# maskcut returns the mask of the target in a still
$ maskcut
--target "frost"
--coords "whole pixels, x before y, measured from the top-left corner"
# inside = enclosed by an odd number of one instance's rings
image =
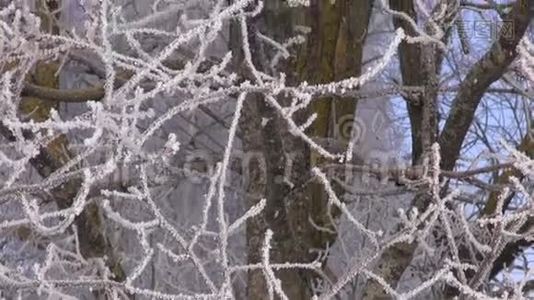
[[[340,118],[346,126],[329,127],[338,140],[312,136],[314,124],[324,116],[309,109],[319,102],[362,94],[396,67],[399,45],[417,43],[448,54],[441,22],[446,16],[442,4],[431,9],[426,1],[416,1],[417,11],[427,22],[425,28],[405,13],[392,10],[385,0],[380,0],[383,12],[405,21],[410,31],[399,28],[385,35],[379,56],[364,67],[360,75],[320,83],[295,80],[293,74],[280,72],[280,66],[294,59],[297,47],[307,41],[312,28],[299,25],[286,40],[278,40],[252,25],[264,9],[264,1],[247,0],[225,1],[114,1],[64,0],[61,7],[57,34],[41,29],[44,19],[24,1],[11,1],[0,9],[0,106],[2,145],[0,149],[0,234],[0,251],[10,259],[0,260],[0,297],[4,291],[26,298],[71,299],[92,297],[94,292],[113,299],[219,299],[240,298],[238,292],[245,289],[247,272],[258,271],[270,298],[289,299],[280,270],[304,270],[320,274],[320,280],[308,283],[317,299],[339,299],[366,280],[377,284],[395,299],[413,299],[447,284],[476,299],[491,299],[490,267],[510,240],[532,240],[531,232],[522,230],[532,219],[533,158],[503,141],[506,155],[492,155],[490,162],[501,162],[505,167],[475,171],[441,170],[440,144],[428,142],[419,168],[389,164],[397,149],[373,162],[351,165],[360,140],[369,132],[380,133],[390,121],[386,115],[375,114],[366,125],[353,114]],[[408,288],[399,288],[373,271],[381,254],[392,247],[417,242],[417,253],[434,268]],[[317,259],[278,257],[278,235],[298,239],[303,225],[310,226],[320,234],[339,235],[337,242],[309,250]],[[290,140],[275,157],[264,157],[264,148],[243,154],[249,124],[243,124],[251,107],[270,112],[252,121],[261,136],[273,127]],[[278,232],[274,226],[258,233],[257,261],[252,261],[243,250],[243,236],[252,222],[263,222],[266,213],[295,232]],[[298,197],[311,186],[326,194],[325,205],[317,210],[325,215],[303,217],[310,225],[282,219],[305,210],[291,205],[309,205]],[[534,45],[525,37],[518,48],[519,57],[513,70],[520,73],[527,88],[534,84]],[[478,205],[466,191],[500,187],[492,213],[474,219],[465,213]],[[79,73],[81,80],[67,80],[76,87],[40,87],[27,80],[43,65],[54,68],[47,79]],[[423,194],[431,200],[427,207],[418,208],[383,204],[387,194]],[[272,207],[271,186],[259,187],[257,194],[248,193],[246,185],[263,179],[286,193],[279,207]],[[528,270],[509,284],[518,300],[533,271]],[[342,269],[333,272],[326,262],[335,247],[343,254]],[[228,39],[228,24],[236,25],[240,50],[220,44]],[[481,177],[513,169],[504,187]],[[27,253],[34,247],[43,257],[24,258],[21,267],[13,257]],[[289,0],[286,5],[306,10],[309,0]],[[338,170],[356,171],[363,177],[344,179]],[[313,165],[307,174],[292,174],[299,164]],[[271,170],[275,159],[285,163],[285,170]],[[464,252],[483,261],[477,265],[461,256]],[[380,216],[379,204],[398,212]],[[394,92],[399,95],[410,87],[397,85]],[[513,196],[514,210],[503,212]],[[270,54],[258,59],[257,47]],[[24,104],[32,109],[25,114],[18,110]],[[299,152],[313,152],[311,162]],[[346,230],[357,239],[344,241]],[[518,122],[531,122],[526,112]],[[25,102],[30,94],[39,105]],[[298,144],[298,153],[285,153]],[[199,145],[211,151],[199,154]],[[255,199],[243,208],[243,199]],[[55,12],[42,12],[53,20]],[[243,184],[237,184],[236,177],[244,177]],[[16,252],[11,246],[23,244]],[[381,226],[386,221],[395,226]]]

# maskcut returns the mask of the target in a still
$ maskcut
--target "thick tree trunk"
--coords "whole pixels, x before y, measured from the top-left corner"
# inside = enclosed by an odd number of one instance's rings
[[[331,227],[331,220],[327,214],[335,209],[327,207],[328,200],[322,186],[309,180],[311,176],[310,169],[323,161],[317,154],[310,152],[307,146],[288,132],[286,122],[258,95],[251,95],[245,103],[241,125],[244,152],[258,154],[248,156],[252,159],[246,164],[251,167],[242,175],[248,179],[245,187],[248,194],[247,205],[254,205],[262,197],[267,198],[267,206],[262,214],[247,223],[248,262],[259,263],[263,238],[267,229],[273,230],[274,234],[271,254],[273,262],[310,262],[318,258],[312,249],[323,249],[335,242],[336,235],[318,231],[309,220],[320,226]],[[269,52],[260,45],[252,33],[257,28],[278,40],[283,41],[294,34],[292,25],[299,24],[303,18],[312,29],[307,41],[298,55],[285,63],[282,71],[288,74],[290,82],[305,80],[311,83],[323,83],[360,74],[365,39],[373,1],[339,0],[334,3],[329,0],[313,0],[309,8],[290,9],[283,1],[267,1],[261,17],[249,23],[249,40],[256,66],[262,68],[262,58],[269,57]],[[324,138],[336,138],[347,142],[351,135],[338,136],[336,127],[341,119],[354,115],[356,107],[355,99],[323,99],[302,114],[317,113],[319,117],[312,129],[312,136]],[[319,277],[317,272],[292,269],[276,272],[289,299],[310,299],[312,282]],[[268,299],[267,287],[261,271],[250,271],[248,277],[248,299]],[[238,26],[231,27],[231,46],[235,55],[241,44]],[[241,57],[236,56],[236,67],[240,68]],[[291,174],[286,174],[289,160],[291,160]],[[284,178],[288,179],[295,187],[290,186]],[[262,118],[270,121],[262,125]]]

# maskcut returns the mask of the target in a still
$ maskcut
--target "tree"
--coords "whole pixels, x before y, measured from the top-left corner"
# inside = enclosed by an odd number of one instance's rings
[[[464,1],[360,0],[280,0],[154,1],[36,1],[0,1],[1,98],[0,203],[2,207],[0,281],[2,297],[98,298],[219,299],[329,299],[450,298],[454,297],[518,299],[527,295],[531,285],[528,259],[532,225],[531,186],[533,153],[530,119],[534,57],[528,29],[534,14],[534,3],[519,0],[503,4]],[[403,125],[407,144],[389,152],[375,149],[387,132],[402,132]],[[469,35],[469,25],[487,24],[493,39],[482,40]],[[400,153],[409,154],[404,164]],[[382,97],[384,106],[374,105]]]

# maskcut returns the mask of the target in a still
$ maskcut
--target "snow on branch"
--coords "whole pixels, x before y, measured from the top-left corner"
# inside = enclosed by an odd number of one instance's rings
[[[431,12],[418,0],[419,9],[430,20],[425,30],[407,14],[390,9],[385,0],[380,5],[386,13],[406,21],[417,36],[410,36],[401,28],[388,35],[385,51],[358,76],[317,84],[288,81],[289,75],[276,70],[282,60],[291,58],[293,47],[306,41],[306,33],[280,42],[266,33],[252,32],[250,25],[263,11],[264,1],[247,0],[225,1],[188,1],[155,1],[143,9],[109,0],[85,1],[70,0],[69,4],[83,9],[83,20],[73,29],[63,24],[57,34],[43,30],[39,12],[24,1],[14,1],[0,8],[0,129],[2,144],[0,151],[0,211],[0,242],[16,246],[0,248],[0,252],[13,257],[35,248],[35,255],[21,266],[0,259],[0,296],[40,297],[71,299],[96,294],[118,299],[134,296],[157,299],[218,299],[237,298],[244,272],[261,272],[270,298],[290,299],[279,274],[291,269],[321,274],[322,281],[312,283],[317,300],[342,297],[350,285],[359,286],[363,280],[376,281],[392,298],[413,299],[433,288],[447,286],[479,299],[493,299],[481,287],[506,244],[525,239],[531,240],[532,201],[531,190],[534,163],[529,155],[505,145],[510,156],[504,163],[476,170],[442,171],[439,145],[434,143],[419,173],[414,169],[383,169],[387,175],[395,173],[405,195],[415,192],[431,199],[429,207],[400,209],[390,218],[395,226],[386,230],[369,225],[371,203],[363,203],[361,196],[350,195],[350,184],[338,180],[320,163],[301,181],[320,185],[327,197],[328,212],[324,219],[332,220],[331,209],[340,210],[338,220],[345,220],[350,232],[359,238],[362,249],[343,263],[343,270],[325,276],[330,266],[323,262],[333,244],[318,250],[320,258],[312,261],[281,261],[275,254],[277,232],[270,229],[260,235],[259,261],[249,262],[240,245],[248,223],[260,219],[267,213],[279,216],[290,206],[273,209],[266,194],[242,210],[240,206],[247,196],[234,177],[249,175],[235,165],[235,154],[241,152],[248,101],[257,100],[269,107],[290,135],[323,160],[336,165],[352,160],[353,145],[332,150],[309,134],[319,115],[309,110],[316,101],[331,101],[329,97],[351,95],[377,79],[395,60],[401,42],[431,44],[445,51],[444,33],[439,24],[451,7],[443,6]],[[423,257],[445,256],[435,269],[408,290],[401,290],[371,271],[381,255],[391,247],[416,241]],[[487,173],[513,168],[523,176],[512,178],[502,190],[494,213],[474,220],[465,211],[475,209],[473,205],[455,205],[465,193],[450,181],[476,182]],[[215,167],[189,162],[205,175],[198,186],[186,185],[188,155],[201,143],[217,147]],[[526,38],[520,43],[518,64],[529,85],[534,81],[534,45]],[[220,46],[231,22],[239,26],[242,56],[238,70],[234,69],[238,50]],[[66,76],[69,88],[41,86],[33,79],[42,66],[56,66],[49,79]],[[268,63],[271,73],[259,64],[251,38],[256,38],[275,51]],[[315,224],[316,216],[307,217],[318,231],[338,234],[339,223]],[[503,214],[512,192],[524,199],[515,210]],[[377,177],[378,169],[356,166],[351,170]],[[309,0],[291,0],[286,5],[306,10]],[[198,211],[181,212],[180,203],[198,203]],[[301,192],[288,178],[281,180],[291,185],[290,197]],[[466,255],[485,262],[481,267],[465,260]],[[526,286],[526,279],[514,286],[515,294]],[[186,188],[203,190],[194,195],[183,192]],[[101,244],[91,245],[88,240],[96,235]],[[216,116],[199,125],[208,112]],[[73,71],[83,78],[72,84]],[[417,175],[401,178],[407,170]],[[260,169],[268,169],[263,156]],[[273,118],[260,121],[264,128]],[[442,234],[438,245],[435,236]]]

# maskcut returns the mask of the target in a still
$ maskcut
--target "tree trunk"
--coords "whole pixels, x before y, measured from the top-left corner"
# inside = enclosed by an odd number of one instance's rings
[[[250,161],[246,164],[251,167],[242,175],[248,179],[245,188],[248,194],[247,205],[251,206],[264,197],[267,201],[267,206],[261,215],[248,222],[247,231],[248,263],[258,263],[261,258],[261,248],[264,235],[268,228],[274,232],[271,252],[272,262],[311,262],[317,258],[317,253],[311,253],[311,249],[324,249],[335,241],[337,235],[318,231],[310,222],[310,218],[319,226],[331,227],[330,211],[334,211],[334,218],[339,215],[331,208],[327,207],[328,200],[321,184],[310,182],[311,168],[324,161],[319,155],[311,152],[303,142],[289,133],[285,121],[258,95],[251,95],[245,102],[241,126],[244,152],[259,155],[249,155]],[[309,8],[290,9],[283,1],[267,1],[262,15],[249,23],[249,40],[256,68],[269,72],[262,59],[270,57],[268,50],[263,48],[253,35],[257,28],[281,42],[293,35],[293,26],[305,19],[311,30],[307,41],[295,57],[285,62],[282,71],[287,74],[290,82],[305,80],[311,83],[323,83],[361,74],[363,49],[372,7],[372,1],[340,0],[333,2],[329,0],[313,0]],[[356,107],[355,99],[321,99],[309,109],[301,114],[302,119],[311,112],[319,114],[311,134],[316,137],[340,139],[346,143],[351,135],[338,136],[336,128],[341,119],[354,115]],[[312,297],[312,285],[319,276],[317,272],[292,269],[276,272],[289,299],[308,299]],[[261,271],[249,271],[247,295],[249,299],[268,299],[267,287]],[[235,56],[236,68],[240,68],[242,58],[235,54],[241,45],[239,29],[234,23],[231,27],[231,47]],[[287,104],[289,99],[279,99],[282,105]],[[289,160],[291,160],[291,173],[287,174]],[[262,118],[269,121],[262,126]],[[287,183],[287,178],[294,187]]]

